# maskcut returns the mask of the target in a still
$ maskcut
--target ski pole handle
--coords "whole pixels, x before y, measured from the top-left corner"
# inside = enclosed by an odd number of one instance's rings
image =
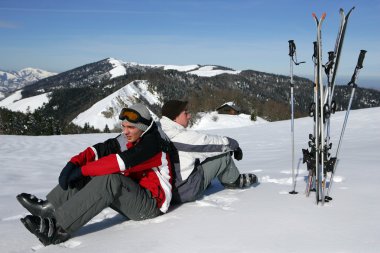
[[[363,68],[363,63],[365,56],[365,55],[367,51],[365,50],[361,50],[359,55],[357,64],[355,68],[354,74],[352,75],[351,80],[348,84],[350,87],[351,85],[355,88],[357,87],[356,80],[360,69]]]
[[[357,68],[359,69],[363,68],[363,63],[365,56],[365,55],[367,51],[365,50],[361,50],[359,56],[357,64]]]
[[[295,52],[296,46],[294,42],[294,40],[290,40],[288,41],[289,43],[289,56],[293,57]]]

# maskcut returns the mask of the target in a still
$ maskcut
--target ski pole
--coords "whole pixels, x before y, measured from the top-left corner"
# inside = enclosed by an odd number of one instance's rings
[[[358,77],[359,72],[363,67],[363,62],[367,51],[365,50],[361,50],[358,59],[357,65],[356,65],[354,73],[350,81],[347,85],[352,87],[352,90],[349,102],[345,116],[344,122],[342,128],[339,141],[336,152],[336,156],[335,157],[338,161],[338,157],[346,127],[354,95],[357,85],[356,81]],[[335,174],[338,162],[336,162],[334,165],[332,173],[330,177],[330,181],[328,190],[326,196],[327,200],[332,200],[329,196],[330,191],[332,187],[333,180],[334,174]]]
[[[291,129],[292,149],[292,178],[293,190],[288,193],[291,194],[295,194],[299,193],[295,191],[296,183],[295,173],[295,169],[294,164],[295,166],[295,160],[294,155],[295,157],[294,150],[294,96],[293,69],[293,64],[298,65],[305,62],[297,62],[297,58],[295,61],[296,55],[296,46],[294,40],[290,40],[288,41],[289,45],[290,67],[290,77],[291,99],[290,97],[291,103]]]

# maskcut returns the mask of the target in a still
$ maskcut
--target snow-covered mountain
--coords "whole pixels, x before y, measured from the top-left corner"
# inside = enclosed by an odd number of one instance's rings
[[[142,81],[138,80],[132,82],[110,95],[94,104],[91,108],[79,114],[72,122],[75,124],[83,127],[87,123],[88,123],[98,129],[103,130],[107,124],[110,130],[114,129],[119,123],[118,115],[122,108],[130,106],[136,102],[143,101],[148,105],[153,106],[161,106],[161,102],[157,93],[152,93],[147,89],[148,84],[147,81]],[[118,71],[122,71],[120,68],[112,72],[116,75]],[[156,120],[157,116],[151,111],[151,113]]]
[[[106,124],[112,130],[117,123],[117,114],[123,106],[140,101],[145,103],[153,114],[159,114],[161,103],[166,100],[173,99],[190,99],[196,107],[193,111],[212,111],[227,101],[234,101],[238,103],[244,113],[254,112],[270,121],[275,121],[289,118],[289,77],[250,70],[241,71],[215,65],[187,65],[183,66],[158,64],[154,65],[126,62],[111,57],[100,61],[91,63],[45,78],[18,90],[7,98],[0,102],[0,106],[13,111],[32,111],[46,104],[40,112],[44,118],[53,117],[63,128],[71,122],[81,126],[87,123],[96,128],[103,130]],[[312,82],[304,78],[294,77],[295,85],[295,100],[296,115],[307,115],[312,99]],[[380,92],[367,89],[358,88],[352,105],[352,109],[380,106]],[[336,102],[339,110],[346,108],[346,104],[351,93],[350,87],[337,86],[335,94]],[[215,122],[216,116],[212,116],[211,121]],[[9,74],[5,74],[10,79],[14,78]]]
[[[39,69],[31,68],[25,68],[19,71],[6,71],[0,70],[0,100],[4,98],[8,94],[14,91],[24,87],[33,83],[40,80],[58,74]]]
[[[131,104],[141,100],[148,101],[151,106],[155,105],[160,106],[162,99],[158,93],[151,93],[148,89],[148,82],[141,80],[135,80],[112,94],[102,99],[96,103],[89,109],[79,114],[72,122],[83,127],[86,122],[98,129],[104,129],[106,124],[112,130],[117,122],[118,116],[117,114],[123,106]],[[226,73],[233,74],[237,74],[241,72],[223,67],[212,65],[203,66],[199,65],[188,65],[184,66],[172,65],[157,65],[141,64],[133,62],[126,62],[112,58],[108,58],[102,64],[110,64],[110,68],[101,67],[95,71],[96,75],[92,75],[89,67],[85,67],[84,70],[80,69],[76,70],[78,74],[70,74],[70,76],[78,76],[78,82],[86,73],[90,76],[84,77],[91,82],[97,82],[96,78],[102,78],[106,77],[111,80],[124,75],[132,68],[138,68],[142,69],[149,68],[153,69],[158,68],[166,70],[175,70],[186,73],[204,77],[210,77]],[[49,101],[48,96],[51,92],[41,93],[37,95],[24,98],[21,96],[22,88],[0,101],[0,106],[13,111],[20,111],[25,113],[28,108],[32,112],[36,109]],[[4,83],[12,81],[14,85],[17,80],[24,80],[30,83],[41,79],[47,77],[55,75],[54,73],[29,68],[16,72],[0,72],[0,76],[3,75]],[[82,84],[76,85],[71,81],[67,81],[71,87],[82,86]],[[66,75],[64,72],[54,78],[61,76]],[[43,88],[38,91],[46,90]],[[18,89],[23,86],[17,86]]]

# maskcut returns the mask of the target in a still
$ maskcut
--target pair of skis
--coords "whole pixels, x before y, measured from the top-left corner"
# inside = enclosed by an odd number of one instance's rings
[[[345,15],[343,9],[340,9],[341,20],[337,37],[334,51],[329,53],[328,61],[324,66],[322,63],[322,24],[327,14],[323,13],[320,19],[313,13],[313,17],[316,23],[317,31],[317,38],[314,44],[314,52],[313,56],[314,68],[314,100],[310,107],[309,112],[310,116],[314,118],[314,125],[313,134],[309,134],[309,145],[310,151],[307,149],[303,149],[303,162],[307,164],[307,168],[309,173],[307,183],[306,194],[308,197],[311,191],[315,191],[317,205],[320,201],[322,205],[332,199],[329,194],[331,189],[334,175],[337,167],[339,151],[341,146],[355,90],[357,86],[356,82],[359,71],[362,68],[366,50],[361,50],[355,71],[348,85],[352,87],[352,91],[343,126],[342,125],[341,135],[335,157],[331,157],[330,151],[332,147],[332,143],[330,143],[330,116],[335,112],[336,104],[333,98],[336,77],[348,19],[354,7]],[[293,190],[289,193],[295,193],[294,162],[294,143],[293,122],[292,120],[293,145],[292,171],[293,179]],[[327,76],[327,81],[326,85],[323,84],[322,71],[324,69]]]

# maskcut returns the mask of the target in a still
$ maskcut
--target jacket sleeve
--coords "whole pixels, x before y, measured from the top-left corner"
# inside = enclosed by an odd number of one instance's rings
[[[102,157],[106,156],[110,154],[118,153],[120,150],[120,145],[117,140],[117,138],[111,138],[102,143],[99,143],[87,148],[82,152],[77,155],[73,156],[70,160],[70,161],[78,166],[83,166],[89,163],[97,160]]]
[[[162,148],[162,143],[159,136],[155,134],[148,134],[142,138],[137,144],[130,148],[124,151],[120,152],[116,154],[112,154],[103,157],[96,161],[91,162],[83,166],[82,167],[82,174],[86,176],[96,176],[109,174],[121,172],[128,170],[134,167],[134,170],[142,170],[149,169],[153,167],[157,166],[156,163],[151,163],[151,159],[161,152]]]
[[[179,152],[180,151],[191,153],[198,158],[203,159],[231,151],[236,150],[239,146],[238,142],[232,138],[221,136],[216,135],[212,135],[190,130],[185,129],[175,137],[172,140],[173,143]]]

